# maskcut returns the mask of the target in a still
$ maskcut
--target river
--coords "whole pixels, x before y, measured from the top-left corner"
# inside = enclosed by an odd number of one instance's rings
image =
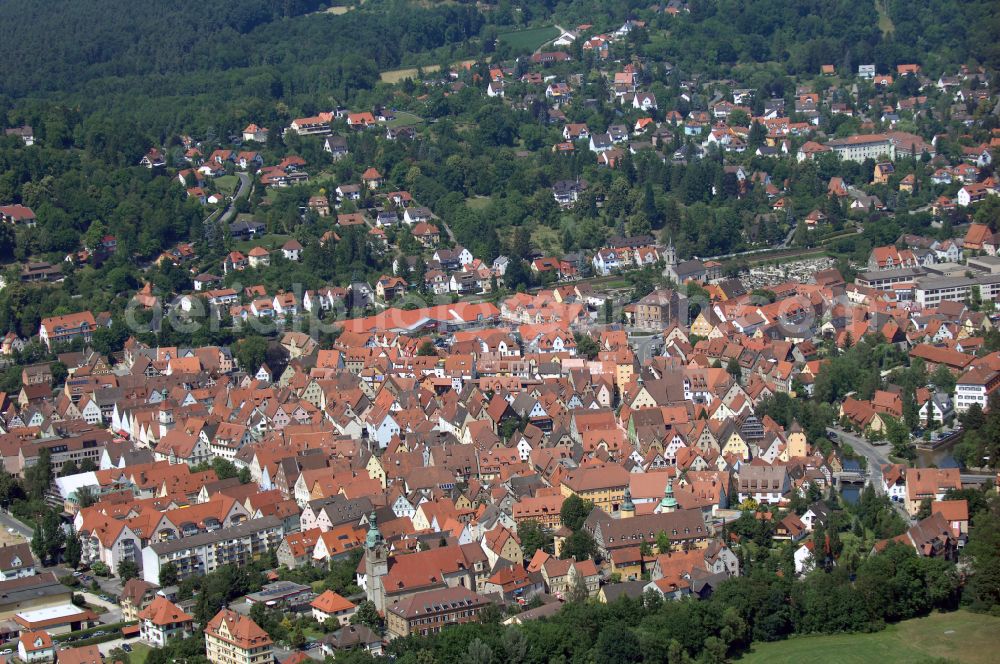
[[[956,439],[932,450],[916,449],[917,457],[916,463],[917,467],[927,467],[934,466],[940,468],[951,468],[960,467],[960,465],[951,454],[952,449],[957,441]]]

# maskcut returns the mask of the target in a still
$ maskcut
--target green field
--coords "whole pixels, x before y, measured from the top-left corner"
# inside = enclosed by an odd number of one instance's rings
[[[132,642],[133,652],[129,654],[129,658],[130,664],[143,664],[148,656],[150,650],[150,646],[137,642]]]
[[[397,111],[395,114],[395,118],[387,123],[385,124],[389,127],[414,126],[424,123],[423,119],[416,115],[405,111]]]
[[[385,71],[380,73],[380,78],[382,82],[393,84],[401,82],[406,78],[417,79],[419,67],[409,67],[393,70]],[[432,73],[440,70],[440,65],[431,64],[422,68],[425,73]]]
[[[256,246],[260,246],[272,251],[279,248],[285,244],[293,236],[281,234],[266,234],[255,239],[235,242],[232,245],[234,250],[238,250],[245,254],[251,249]]]
[[[477,197],[467,198],[465,202],[467,207],[474,210],[481,210],[487,208],[492,202],[492,198],[488,196],[475,196]]]
[[[215,179],[214,183],[218,191],[229,195],[233,195],[239,183],[239,178],[235,175],[225,175]]]
[[[934,658],[977,664],[998,661],[997,649],[1000,645],[1000,618],[960,611],[901,622],[878,633],[799,637],[779,642],[758,644],[738,661],[749,664],[792,664],[811,663],[862,664],[870,662],[917,662]]]
[[[543,253],[551,255],[556,255],[560,254],[564,251],[562,247],[561,238],[558,231],[547,226],[539,225],[531,234],[531,243]]]
[[[515,51],[521,51],[525,50],[533,52],[545,43],[559,36],[559,32],[554,26],[536,28],[501,34],[497,38],[506,43]]]

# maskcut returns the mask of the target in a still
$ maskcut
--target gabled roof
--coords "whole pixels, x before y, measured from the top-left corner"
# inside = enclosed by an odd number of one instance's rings
[[[166,626],[179,623],[193,622],[194,618],[172,602],[161,596],[156,596],[148,607],[138,613],[139,620],[147,620],[157,626]]]
[[[232,644],[242,649],[249,649],[270,646],[273,642],[268,634],[250,618],[241,615],[229,609],[222,609],[211,619],[205,629],[206,634]]]

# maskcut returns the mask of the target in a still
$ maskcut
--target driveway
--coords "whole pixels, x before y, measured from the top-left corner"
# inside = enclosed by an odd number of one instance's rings
[[[251,180],[248,174],[240,172],[237,175],[239,182],[237,190],[233,198],[233,200],[222,215],[220,219],[221,223],[229,223],[235,214],[236,210],[235,204],[238,199],[248,197],[251,185]]]
[[[552,39],[547,41],[542,44],[536,49],[535,53],[539,53],[542,52],[543,48],[548,45],[559,39],[561,36],[567,32],[561,25],[555,24],[554,27],[560,32]]]
[[[122,638],[117,638],[115,639],[97,644],[99,650],[103,656],[107,657],[111,651],[122,646],[123,643],[134,643],[137,639],[131,639],[127,640]]]

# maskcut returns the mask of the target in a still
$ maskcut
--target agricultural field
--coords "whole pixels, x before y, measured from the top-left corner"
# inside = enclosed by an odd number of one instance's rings
[[[979,664],[996,661],[1000,618],[963,611],[937,614],[892,625],[880,632],[868,634],[849,634],[792,638],[785,641],[755,645],[752,652],[742,657],[739,661],[746,664],[768,663],[775,664],[809,662],[813,663],[862,664],[869,662],[915,662],[935,658]]]
[[[534,51],[547,42],[554,39],[559,36],[559,30],[552,26],[536,28],[501,34],[498,36],[498,40],[507,43],[510,47],[516,51]]]
[[[382,82],[392,84],[398,83],[408,78],[417,79],[419,67],[409,67],[393,70],[385,71],[380,73],[380,78]],[[440,65],[428,65],[421,68],[424,72],[429,73],[439,71]]]

